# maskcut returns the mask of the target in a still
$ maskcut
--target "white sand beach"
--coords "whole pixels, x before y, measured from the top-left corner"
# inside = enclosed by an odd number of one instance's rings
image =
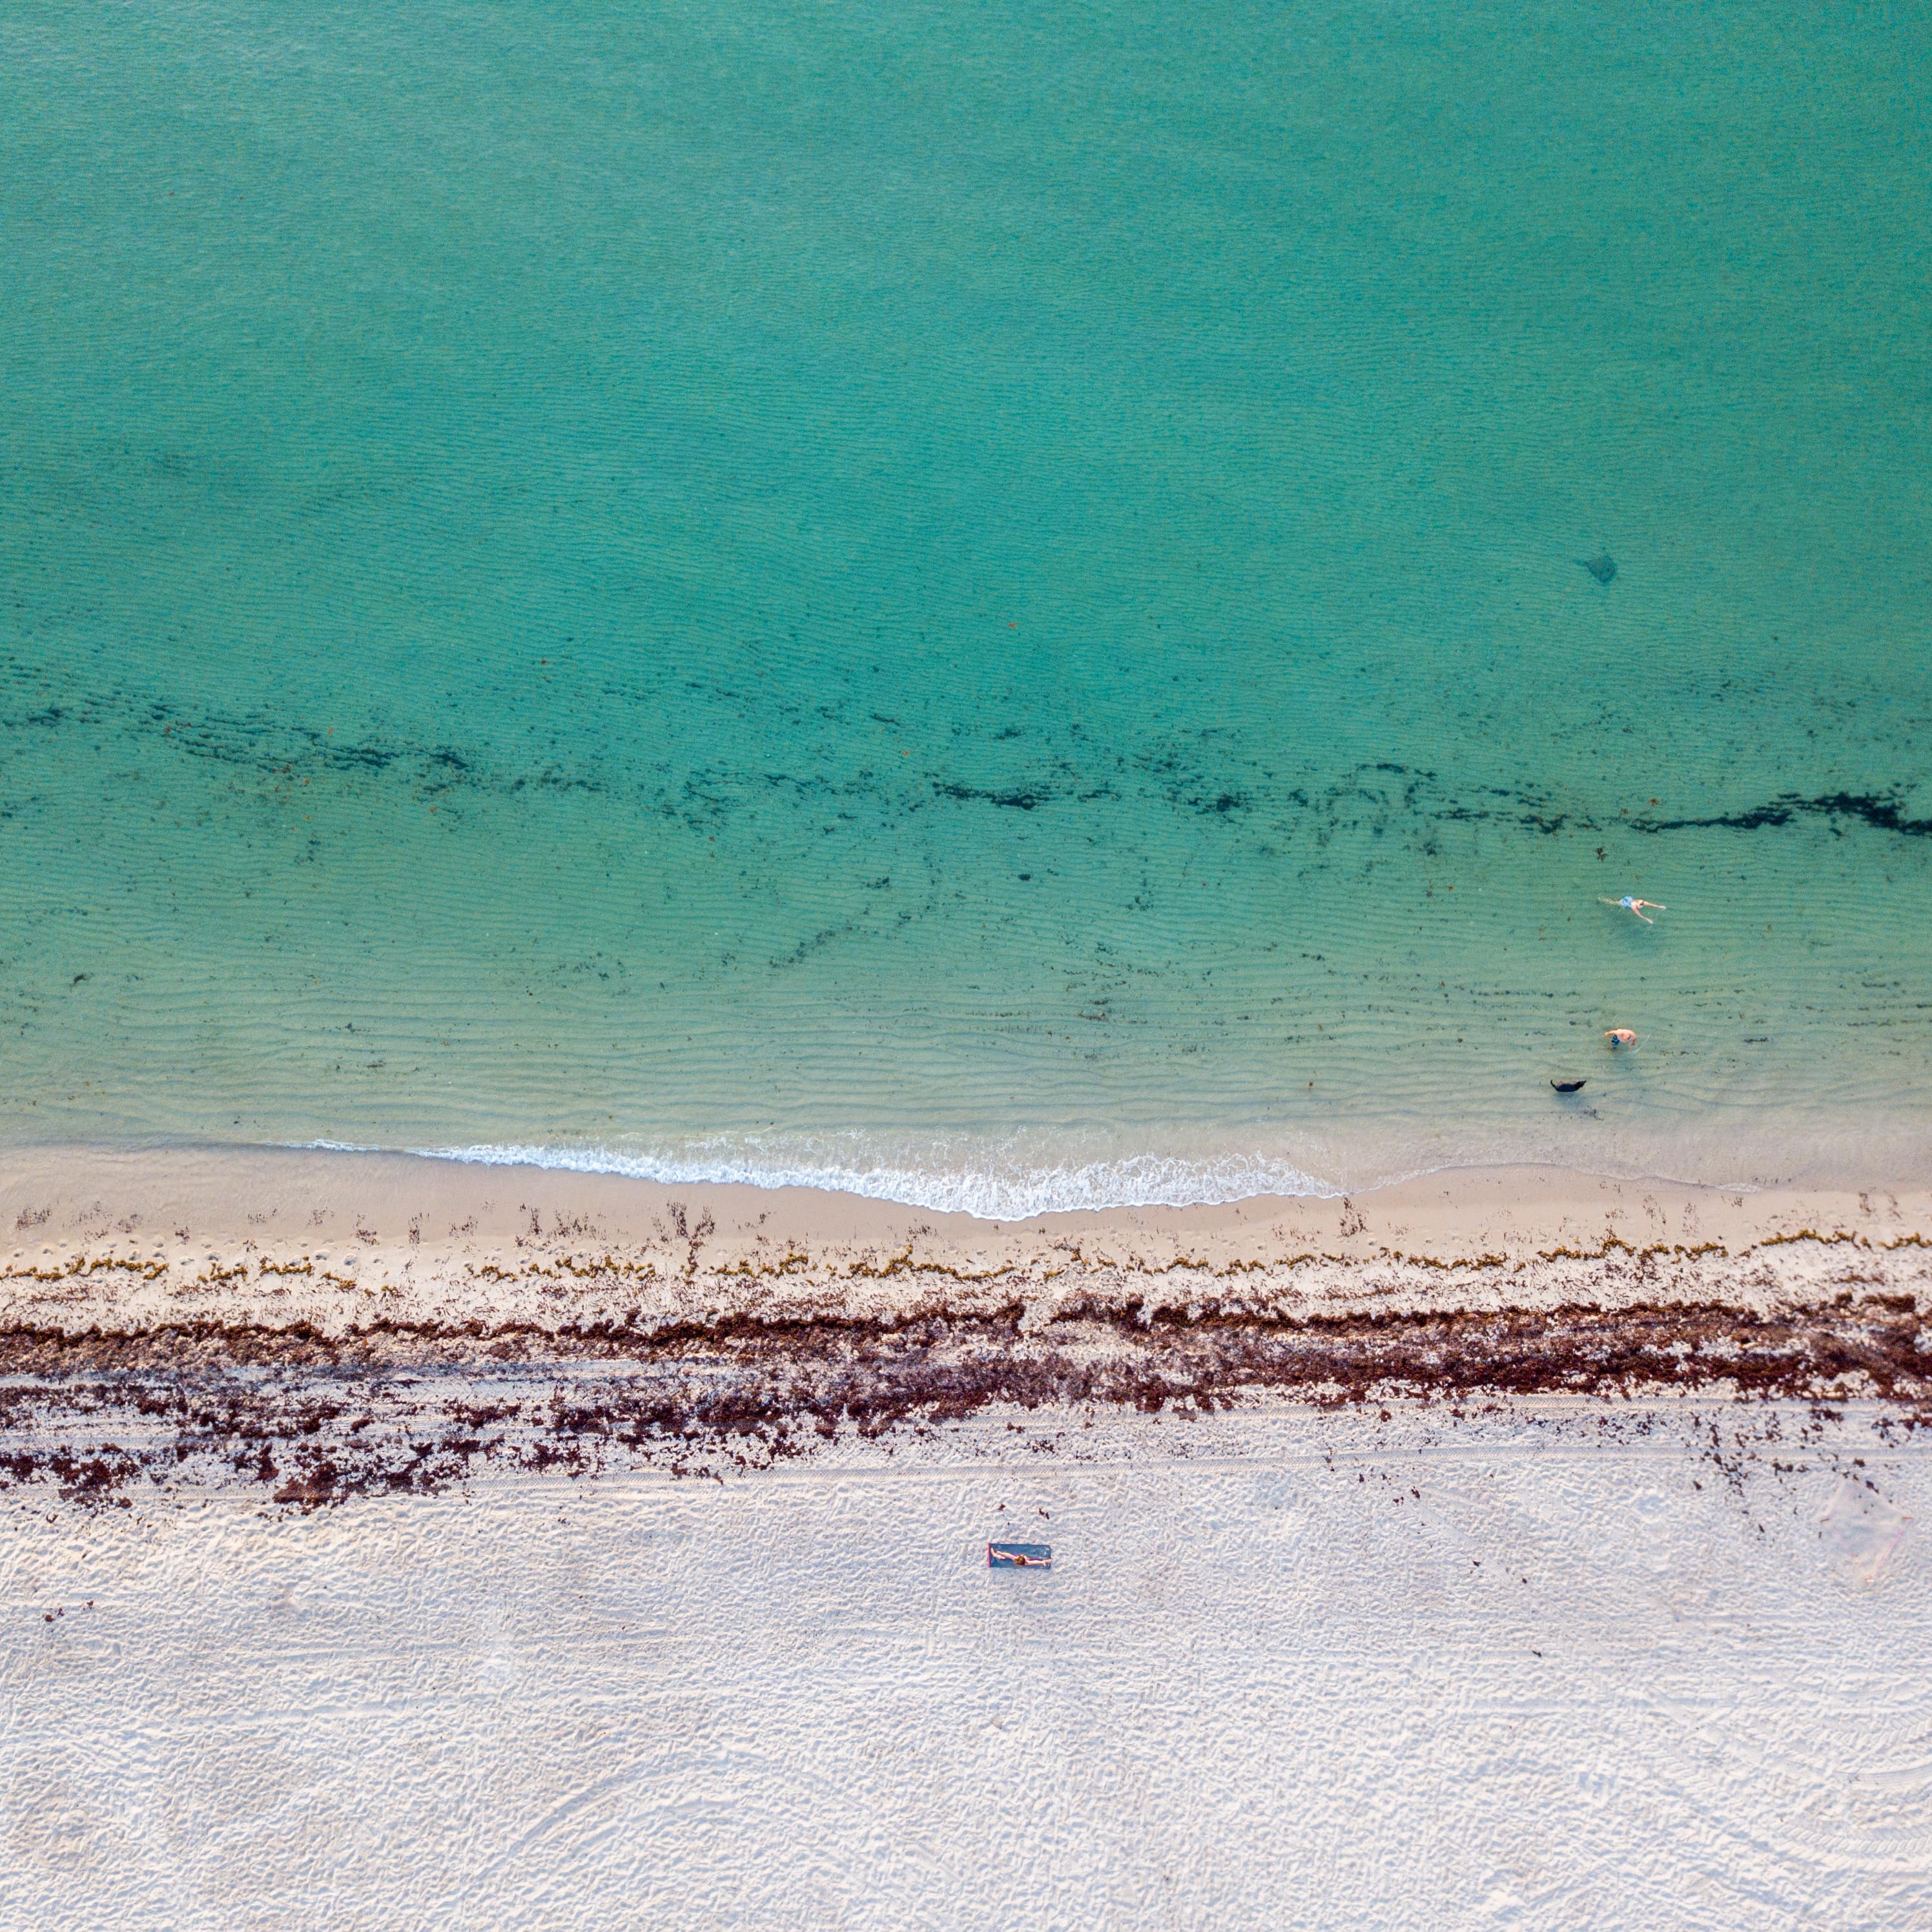
[[[1914,1928],[1932,1915],[1932,1462],[1923,1440],[1880,1435],[1865,1410],[1822,1425],[1802,1408],[1539,1402],[1454,1423],[1437,1410],[1102,1420],[1069,1454],[1034,1454],[1026,1418],[988,1416],[938,1445],[848,1445],[808,1466],[712,1480],[519,1478],[299,1515],[238,1498],[148,1498],[85,1516],[16,1495],[3,1505],[0,1749],[8,1838],[0,1922],[79,1932],[383,1926],[412,1932],[608,1927],[1361,1928]],[[988,1571],[986,1539],[1022,1532],[1052,1544],[1051,1572]]]

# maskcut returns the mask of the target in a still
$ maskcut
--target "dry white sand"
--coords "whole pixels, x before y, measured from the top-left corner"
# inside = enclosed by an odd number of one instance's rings
[[[14,1928],[1921,1928],[1932,1907],[1932,1445],[1880,1439],[1868,1411],[1828,1425],[1796,1408],[1537,1403],[1454,1424],[1438,1411],[1106,1420],[1073,1458],[1034,1456],[997,1417],[897,1454],[848,1444],[826,1460],[726,1482],[520,1478],[297,1516],[225,1498],[152,1499],[90,1515],[11,1498],[0,1550],[0,1775],[4,1790],[0,1921]],[[1011,1526],[1055,1546],[1051,1574],[987,1571],[982,1541]]]

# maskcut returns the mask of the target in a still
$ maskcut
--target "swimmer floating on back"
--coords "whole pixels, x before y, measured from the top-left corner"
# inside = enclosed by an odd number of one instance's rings
[[[1613,1047],[1634,1046],[1637,1037],[1634,1030],[1626,1028],[1606,1030],[1604,1036],[1611,1042]]]
[[[1668,910],[1667,907],[1659,902],[1650,902],[1634,896],[1625,896],[1618,898],[1601,898],[1600,903],[1628,910],[1645,923],[1654,923],[1648,916],[1648,911]]]

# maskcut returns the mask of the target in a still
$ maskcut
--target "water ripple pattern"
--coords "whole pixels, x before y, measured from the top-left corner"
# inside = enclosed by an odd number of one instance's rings
[[[976,1212],[1344,1187],[1457,1162],[1531,1160],[1716,1181],[1885,1180],[1922,1173],[1932,1113],[1931,440],[1922,387],[1932,34],[1911,9],[1851,19],[1550,4],[1356,16],[1311,6],[1068,10],[472,5],[27,0],[0,20],[0,1139],[295,1142],[492,1150],[638,1172],[820,1180]],[[1648,927],[1598,902],[1634,892],[1670,908]]]

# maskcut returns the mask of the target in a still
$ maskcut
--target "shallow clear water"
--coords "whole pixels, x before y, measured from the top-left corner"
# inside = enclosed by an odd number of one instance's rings
[[[1932,412],[1926,373],[1932,15],[1691,8],[680,8],[20,2],[0,22],[0,1002],[6,1138],[216,1138],[530,1149],[670,1172],[808,1176],[982,1210],[1366,1182],[1446,1162],[1532,1160],[1722,1180],[1922,1175],[1932,1045]],[[1634,891],[1670,907],[1648,928],[1597,900]]]

